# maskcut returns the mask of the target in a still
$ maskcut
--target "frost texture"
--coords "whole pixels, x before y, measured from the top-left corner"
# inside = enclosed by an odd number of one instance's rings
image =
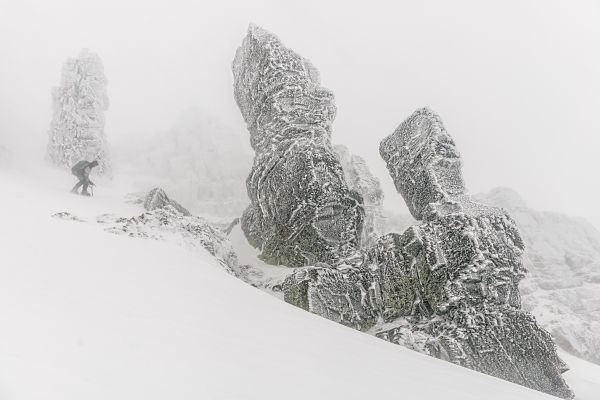
[[[372,174],[366,162],[362,157],[350,153],[347,147],[343,145],[336,145],[334,147],[343,168],[345,179],[350,189],[360,194],[363,199],[363,205],[365,212],[365,216],[361,242],[363,248],[367,247],[373,244],[382,230],[384,220],[383,215],[383,191],[379,179]]]
[[[521,258],[524,248],[523,240],[515,224],[504,210],[477,203],[466,195],[460,168],[460,160],[452,139],[445,130],[438,116],[425,108],[416,112],[389,137],[383,140],[380,149],[398,189],[406,200],[414,216],[425,221],[409,228],[402,234],[391,233],[381,237],[364,255],[362,264],[354,266],[317,266],[301,269],[286,279],[282,287],[285,300],[300,307],[356,329],[367,330],[381,338],[448,361],[563,398],[574,397],[561,375],[567,368],[557,355],[551,336],[538,326],[533,316],[522,310],[518,284],[525,272]]]
[[[398,192],[402,195],[412,215],[418,220],[425,220],[429,212],[435,212],[436,203],[466,193],[461,171],[461,160],[452,137],[447,133],[438,115],[429,109],[423,107],[414,113],[398,127],[394,133],[382,141],[380,145],[380,154],[386,163]],[[446,200],[445,205],[451,205]]]
[[[125,234],[131,237],[143,238],[171,242],[191,250],[204,249],[214,256],[228,273],[237,276],[239,269],[236,255],[230,242],[223,232],[210,225],[207,221],[200,217],[184,215],[169,204],[162,208],[158,208],[130,218],[102,215],[97,218],[97,223],[106,224],[106,231],[116,234]]]
[[[523,236],[526,248],[523,262],[529,273],[520,285],[524,309],[535,315],[540,325],[549,331],[558,345],[567,351],[579,357],[600,365],[600,283],[600,232],[584,220],[557,213],[536,211],[527,206],[517,192],[507,188],[497,188],[488,193],[475,196],[479,201],[507,209],[515,220]]]
[[[166,194],[163,189],[159,188],[153,188],[148,194],[145,199],[144,204],[144,208],[149,211],[152,211],[156,209],[163,208],[167,206],[171,206],[175,209],[181,213],[186,216],[190,216],[191,214],[188,210],[175,201],[170,199]]]
[[[331,92],[320,86],[318,72],[308,61],[284,46],[276,37],[259,27],[251,25],[241,47],[237,50],[233,65],[235,98],[249,130],[251,144],[256,154],[251,173],[247,180],[247,188],[251,203],[242,216],[242,228],[250,244],[261,249],[261,258],[268,263],[298,267],[321,262],[336,264],[345,258],[355,256],[359,247],[364,214],[360,195],[348,189],[341,166],[330,144],[331,126],[336,110]]]
[[[47,152],[49,159],[56,165],[69,168],[81,160],[98,160],[99,164],[95,172],[102,174],[110,174],[110,163],[108,155],[108,148],[104,128],[104,113],[108,108],[109,103],[106,91],[107,82],[100,57],[94,53],[83,50],[76,59],[69,59],[63,66],[60,86],[54,88],[52,93],[53,103],[53,116],[49,133],[49,141]]]

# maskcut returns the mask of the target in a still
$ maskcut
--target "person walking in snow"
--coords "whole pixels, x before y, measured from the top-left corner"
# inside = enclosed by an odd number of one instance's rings
[[[90,162],[83,160],[80,161],[72,167],[72,173],[80,180],[73,188],[70,192],[77,194],[79,187],[83,186],[82,190],[81,195],[86,196],[90,196],[90,194],[87,190],[88,186],[94,186],[95,184],[88,178],[92,168],[98,165],[98,161],[95,160]]]

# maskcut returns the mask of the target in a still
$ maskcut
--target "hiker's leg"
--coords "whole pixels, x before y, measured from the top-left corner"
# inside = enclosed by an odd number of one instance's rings
[[[76,185],[72,188],[71,192],[76,193],[77,193],[79,188],[83,185],[83,181],[81,180],[78,181]]]

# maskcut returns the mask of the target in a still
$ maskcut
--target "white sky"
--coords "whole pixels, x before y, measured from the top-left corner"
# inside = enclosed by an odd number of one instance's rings
[[[334,143],[346,143],[352,151],[365,157],[386,188],[387,204],[401,201],[378,154],[378,143],[417,108],[428,105],[440,114],[463,156],[465,180],[472,194],[501,185],[514,187],[532,207],[585,216],[600,227],[600,180],[600,117],[600,2],[596,1],[367,1],[213,1],[47,0],[0,0],[0,143],[15,149],[35,148],[40,154],[46,143],[51,114],[50,89],[59,83],[61,64],[85,47],[101,55],[109,82],[110,108],[106,115],[108,137],[114,147],[130,145],[143,136],[170,128],[183,110],[198,106],[220,117],[249,139],[233,97],[231,62],[251,20],[278,35],[283,43],[312,61],[320,71],[323,85],[334,91],[339,112],[334,127]]]

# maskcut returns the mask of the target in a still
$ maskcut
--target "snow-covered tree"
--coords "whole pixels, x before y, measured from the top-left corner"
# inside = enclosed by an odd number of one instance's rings
[[[95,53],[83,50],[76,59],[69,58],[63,66],[60,86],[53,88],[52,94],[53,102],[53,116],[49,133],[48,156],[53,163],[59,166],[70,167],[80,160],[96,160],[100,163],[96,171],[102,174],[110,173],[110,163],[104,126],[105,120],[104,111],[108,109],[109,102],[106,91],[107,82],[100,57]]]

